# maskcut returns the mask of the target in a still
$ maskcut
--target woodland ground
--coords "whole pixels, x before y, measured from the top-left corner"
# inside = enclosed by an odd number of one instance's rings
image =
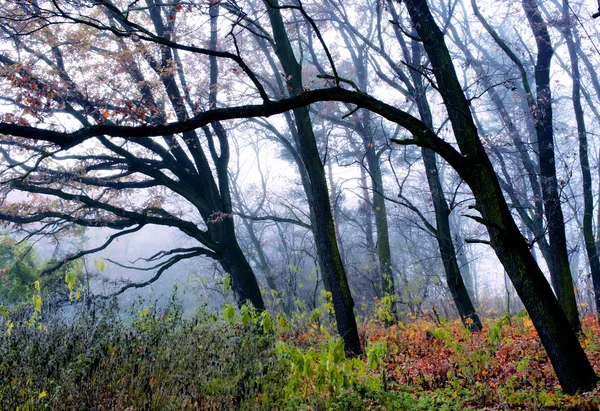
[[[361,319],[361,337],[365,346],[365,356],[349,359],[345,357],[340,339],[331,335],[325,308],[288,318],[282,315],[260,314],[244,307],[240,311],[228,304],[220,315],[201,312],[189,318],[182,318],[180,307],[173,304],[163,311],[142,307],[127,314],[108,308],[95,312],[95,319],[83,313],[69,323],[55,320],[30,326],[16,324],[0,338],[0,408],[4,410],[205,410],[237,409],[310,410],[336,409],[345,410],[597,410],[600,404],[600,390],[573,396],[563,395],[530,320],[525,314],[486,320],[483,332],[471,333],[457,321],[437,324],[419,319],[385,328],[380,321]],[[584,318],[584,330],[581,341],[596,371],[600,371],[600,329],[594,317]]]

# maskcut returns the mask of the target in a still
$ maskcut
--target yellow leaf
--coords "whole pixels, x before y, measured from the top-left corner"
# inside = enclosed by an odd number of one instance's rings
[[[42,391],[39,395],[40,400],[41,399],[46,397],[47,395],[46,391]]]
[[[78,301],[81,297],[81,293],[78,289],[78,291],[76,291],[76,298]]]
[[[41,296],[37,295],[38,296],[34,296],[34,302],[35,310],[37,311],[41,311],[42,300]]]
[[[104,260],[100,259],[94,259],[94,264],[97,271],[102,272],[105,270],[106,265]]]

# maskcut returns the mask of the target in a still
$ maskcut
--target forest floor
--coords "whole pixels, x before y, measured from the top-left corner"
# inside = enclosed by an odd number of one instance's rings
[[[175,305],[160,311],[148,307],[126,315],[109,309],[97,313],[94,320],[87,313],[68,323],[57,321],[11,327],[10,333],[0,324],[0,352],[0,410],[219,410],[224,409],[325,410],[600,410],[600,390],[571,396],[563,394],[531,322],[525,314],[485,320],[484,331],[471,333],[458,322],[435,323],[418,320],[386,327],[376,320],[361,320],[361,336],[365,345],[365,354],[358,358],[346,358],[340,338],[334,336],[321,309],[289,319],[282,315],[258,314],[249,309],[226,306],[222,315],[199,313],[190,318],[182,318],[180,309]],[[584,331],[580,339],[596,371],[600,373],[600,330],[594,316],[583,319]]]

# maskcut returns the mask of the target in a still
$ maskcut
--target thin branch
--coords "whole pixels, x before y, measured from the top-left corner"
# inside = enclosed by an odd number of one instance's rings
[[[237,212],[233,213],[244,219],[255,221],[272,221],[276,222],[293,224],[307,229],[308,230],[313,230],[311,225],[298,220],[288,218],[273,216],[253,216]]]
[[[81,251],[75,254],[65,258],[61,261],[54,265],[42,271],[41,276],[46,275],[55,271],[59,269],[63,266],[69,262],[76,260],[87,255],[89,255],[105,249],[116,239],[122,236],[136,232],[140,230],[144,226],[145,225],[141,224],[129,230],[124,230],[120,232],[110,236],[101,246],[91,249]]]
[[[126,285],[117,291],[111,294],[107,295],[96,296],[97,299],[104,300],[112,298],[122,294],[129,289],[135,288],[136,289],[145,287],[153,283],[158,280],[165,271],[170,268],[177,263],[182,260],[197,257],[202,255],[206,255],[207,250],[203,249],[199,249],[198,251],[191,253],[178,255],[172,258],[165,263],[156,273],[153,277],[146,281],[142,282],[138,282],[130,283]]]

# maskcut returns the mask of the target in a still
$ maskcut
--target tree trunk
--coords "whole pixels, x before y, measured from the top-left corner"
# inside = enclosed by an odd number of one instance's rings
[[[547,27],[540,14],[535,0],[523,0],[523,7],[536,41],[538,49],[537,59],[535,68],[536,90],[536,107],[534,113],[535,128],[538,139],[542,193],[543,200],[553,264],[558,268],[551,277],[555,292],[572,328],[577,332],[581,330],[567,250],[564,219],[561,207],[556,174],[553,133],[552,106],[550,84],[550,64],[553,51]]]
[[[330,202],[332,210],[332,216],[334,224],[336,240],[338,245],[341,258],[343,263],[345,260],[345,255],[339,227],[339,216],[337,200],[338,193],[335,184],[333,176],[333,169],[331,161],[332,161],[330,156],[327,160],[328,176],[330,188]]]
[[[501,182],[502,188],[507,192],[517,211],[529,229],[534,234],[552,277],[561,278],[560,267],[555,266],[550,247],[546,239],[543,217],[542,189],[538,177],[540,168],[533,161],[517,127],[510,116],[510,108],[505,105],[486,73],[486,69],[481,63],[481,59],[476,59],[462,41],[455,28],[450,27],[455,42],[464,52],[466,57],[481,77],[483,87],[487,92],[513,143],[526,172],[527,178],[533,197],[533,207],[527,207],[518,195],[517,191],[513,185],[505,167],[501,167],[507,183]],[[480,13],[475,2],[472,2],[476,15],[488,30],[493,31]],[[498,147],[492,146],[494,152],[502,162],[503,155]],[[531,136],[535,136],[535,128],[532,121],[526,121],[527,125],[531,124]],[[524,104],[524,112],[533,115],[528,104]],[[532,208],[534,213],[531,217],[527,212],[527,208]],[[529,85],[526,81],[523,86],[524,90],[530,90]],[[484,56],[488,55],[487,50],[481,50]]]
[[[373,138],[370,125],[366,126],[363,124],[364,129],[363,138],[363,143],[365,147],[367,163],[371,178],[371,182],[373,193],[373,204],[377,237],[377,249],[381,279],[381,284],[382,296],[391,298],[390,305],[393,317],[397,319],[397,312],[395,299],[396,295],[395,283],[393,273],[388,224],[387,211],[383,189],[383,179],[379,159],[375,150]],[[364,116],[365,122],[370,121],[370,116]],[[393,321],[386,321],[390,326]]]
[[[204,216],[211,234],[216,238],[219,245],[222,249],[218,254],[220,263],[225,271],[232,276],[232,288],[236,295],[240,306],[250,301],[257,310],[264,311],[264,303],[257,280],[251,267],[241,250],[237,241],[232,214],[231,194],[229,184],[228,168],[230,155],[228,137],[224,127],[218,122],[213,122],[212,128],[219,142],[220,154],[217,154],[215,149],[211,147],[211,155],[214,160],[218,183],[218,190],[214,187],[205,187],[206,195],[212,194],[210,213],[221,214],[216,217],[209,215]],[[210,84],[209,101],[212,108],[217,107],[218,64],[215,56],[210,56]],[[219,13],[219,4],[212,4],[210,8],[211,30],[210,48],[215,50],[217,42],[217,24]],[[189,117],[184,106],[175,94],[171,93],[171,97],[178,112],[178,119],[181,121]],[[212,176],[212,171],[206,162],[202,162],[206,176]],[[165,87],[177,87],[173,77]],[[209,129],[205,128],[208,139],[212,141]]]
[[[354,304],[341,258],[337,243],[328,192],[325,171],[318,150],[313,130],[308,108],[304,107],[293,110],[297,131],[297,144],[298,152],[307,172],[310,184],[309,206],[314,212],[314,219],[313,230],[316,246],[332,296],[338,331],[344,341],[346,354],[357,355],[361,353],[360,343],[357,326],[353,310]],[[302,70],[294,55],[277,2],[278,1],[266,2],[276,44],[275,51],[285,72],[288,90],[291,96],[303,93]]]
[[[377,241],[376,245],[379,264],[381,291],[381,297],[387,297],[391,299],[390,304],[392,317],[397,320],[396,290],[392,263],[386,202],[385,198],[382,173],[377,147],[376,129],[374,129],[372,122],[372,113],[367,110],[360,110],[361,121],[355,127],[361,137],[370,178],[373,195],[373,214],[375,218],[376,234]],[[356,37],[341,31],[342,36],[349,50],[352,50],[351,55],[356,71],[359,87],[365,91],[368,87],[369,82],[368,73],[368,59],[365,51],[368,46],[356,41]],[[386,320],[386,324],[390,325],[394,321]]]
[[[545,348],[564,391],[569,394],[594,388],[597,378],[564,312],[552,292],[551,288],[529,250],[513,219],[490,161],[480,140],[471,114],[469,105],[454,70],[452,59],[444,42],[444,35],[436,24],[426,2],[422,0],[404,0],[414,27],[423,43],[430,60],[438,88],[443,99],[463,158],[456,170],[471,188],[476,200],[476,208],[482,216],[472,218],[487,226],[490,238],[490,243],[511,279],[529,314]]]
[[[272,271],[260,241],[256,235],[254,231],[253,224],[249,222],[244,220],[244,224],[245,226],[256,254],[258,264],[265,277],[269,291],[271,290],[278,291],[277,286],[276,279]]]
[[[586,128],[583,109],[581,102],[581,84],[578,57],[572,33],[570,14],[569,8],[567,0],[563,0],[563,15],[568,25],[563,30],[563,34],[566,40],[570,58],[573,84],[572,95],[574,110],[578,133],[580,165],[582,173],[584,205],[583,226],[583,231],[584,239],[593,285],[595,299],[596,311],[600,316],[600,263],[596,244],[593,231],[593,206],[592,181],[589,161],[588,156],[588,145]]]
[[[373,238],[374,234],[372,218],[373,216],[372,210],[373,206],[370,200],[368,180],[367,179],[365,168],[361,166],[360,168],[361,182],[363,201],[359,206],[360,213],[363,217],[364,224],[365,242],[367,254],[367,260],[369,268],[369,273],[373,269],[377,267],[377,258],[375,255],[376,247]],[[380,299],[382,296],[381,288],[374,279],[370,278],[373,283],[375,295]]]
[[[224,252],[219,255],[219,262],[225,271],[231,275],[232,283],[232,288],[237,298],[238,305],[241,306],[249,302],[253,305],[255,309],[261,311],[265,309],[263,299],[257,282],[252,269],[236,241],[230,242]]]
[[[422,148],[422,155],[428,184],[433,203],[436,220],[436,236],[446,276],[446,280],[459,315],[464,325],[474,332],[482,330],[482,325],[474,306],[465,286],[458,264],[455,250],[451,235],[449,218],[450,212],[441,183],[435,153],[427,148]],[[420,75],[416,73],[411,73],[414,85],[414,93],[421,119],[428,127],[433,128],[432,116]]]
[[[454,234],[454,238],[453,242],[458,249],[456,253],[456,257],[466,289],[475,307],[479,306],[477,289],[476,285],[477,281],[472,272],[469,259],[468,258],[468,244],[466,243],[461,235],[459,225],[456,216],[451,217],[450,221],[451,225],[451,230]]]
[[[428,182],[434,205],[436,220],[436,237],[438,244],[446,275],[446,280],[454,302],[464,325],[473,331],[481,331],[482,325],[467,291],[458,264],[455,250],[451,235],[449,220],[450,211],[441,186],[435,153],[429,149],[423,148],[422,153]]]

